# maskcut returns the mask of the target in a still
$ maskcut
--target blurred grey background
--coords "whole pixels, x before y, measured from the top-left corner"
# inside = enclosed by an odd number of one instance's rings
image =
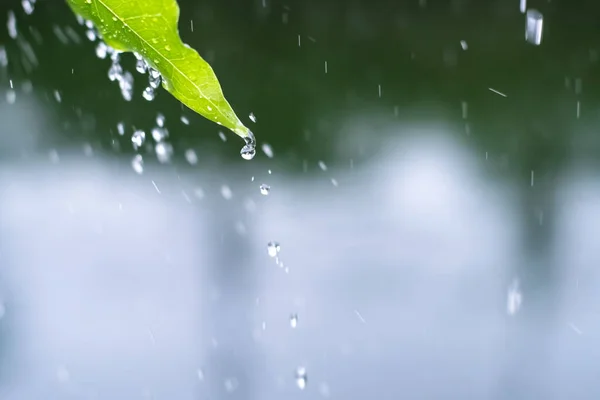
[[[544,15],[543,41],[538,47],[524,41],[525,21],[518,1],[285,1],[181,0],[180,35],[212,64],[234,109],[258,137],[258,155],[250,162],[238,156],[243,141],[186,109],[162,89],[151,103],[142,98],[146,78],[136,72],[133,55],[123,56],[121,65],[135,76],[134,97],[129,103],[106,75],[111,61],[97,58],[96,46],[62,0],[37,0],[32,14],[17,0],[0,4],[7,23],[0,33],[0,399],[400,399],[598,399],[600,390],[597,382],[600,312],[597,236],[600,224],[600,181],[598,177],[598,5],[589,1],[528,1]],[[158,154],[150,133],[163,115],[172,152]],[[136,128],[146,131],[146,144],[137,153],[130,139]]]

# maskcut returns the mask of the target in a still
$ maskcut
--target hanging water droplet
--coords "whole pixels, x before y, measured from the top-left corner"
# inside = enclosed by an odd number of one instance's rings
[[[306,388],[307,382],[307,372],[305,368],[301,366],[296,369],[296,372],[295,377],[296,383],[299,389],[303,390]]]
[[[249,116],[250,120],[255,123],[257,122],[256,116],[252,113],[250,113]]]
[[[259,188],[260,188],[260,193],[265,196],[269,194],[271,187],[269,185],[265,184],[261,184]]]
[[[244,137],[245,144],[241,150],[240,153],[241,155],[245,160],[249,160],[253,159],[256,153],[256,142],[253,133],[250,131],[248,131],[248,136]]]
[[[119,60],[115,61],[114,61],[109,69],[108,74],[109,80],[112,81],[118,80],[120,79],[123,72],[122,68],[118,61]]]
[[[101,59],[105,59],[107,57],[108,53],[108,47],[105,42],[100,41],[96,47],[96,53],[97,57]]]
[[[143,98],[148,101],[153,101],[155,97],[155,90],[151,87],[149,86],[145,88],[142,94]]]
[[[86,32],[86,37],[91,41],[95,41],[97,38],[96,32],[92,29],[88,29]]]
[[[8,55],[5,47],[4,46],[0,46],[0,66],[3,67],[3,68],[8,66]]]
[[[542,40],[543,24],[543,15],[538,11],[534,9],[529,9],[526,14],[526,32],[525,37],[527,42],[536,45],[540,45]]]
[[[138,149],[139,148],[144,144],[146,136],[145,132],[141,130],[135,130],[131,138],[134,149]]]
[[[131,162],[131,165],[134,171],[138,174],[142,174],[144,169],[143,160],[143,156],[138,154],[134,156]]]
[[[268,255],[271,257],[276,257],[280,251],[280,245],[279,243],[274,241],[270,241],[267,245],[267,247]]]
[[[163,164],[166,163],[170,162],[173,153],[173,149],[172,145],[166,142],[158,142],[155,146],[155,153],[159,162]]]
[[[185,157],[188,163],[192,165],[196,165],[198,162],[198,157],[196,153],[193,149],[189,149],[185,151]]]
[[[160,86],[161,80],[161,76],[159,72],[156,69],[149,67],[148,72],[149,70],[149,74],[148,76],[149,80],[149,84],[152,88],[156,89]]]
[[[292,314],[290,317],[290,325],[292,328],[296,328],[298,323],[298,315],[296,314]]]
[[[269,144],[265,143],[261,146],[261,148],[265,155],[269,158],[273,158],[274,154],[272,147]]]
[[[121,90],[122,97],[127,101],[131,101],[133,96],[133,76],[132,74],[128,72],[124,72],[119,81],[119,85]]]
[[[146,62],[142,59],[138,59],[136,62],[136,70],[141,74],[143,74],[147,72],[147,66]]]

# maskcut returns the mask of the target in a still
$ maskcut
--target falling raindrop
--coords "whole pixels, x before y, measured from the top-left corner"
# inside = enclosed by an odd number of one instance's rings
[[[330,396],[330,392],[331,392],[328,384],[326,383],[321,383],[319,386],[319,391],[322,397],[328,398]]]
[[[168,131],[166,128],[160,127],[154,127],[151,132],[151,135],[153,139],[157,142],[159,142],[165,140],[168,136]]]
[[[153,88],[149,86],[145,88],[142,94],[143,98],[148,101],[153,101],[156,95],[155,94],[154,88]]]
[[[280,245],[278,242],[270,241],[267,245],[267,246],[268,255],[271,257],[276,257],[280,251]]]
[[[542,40],[543,26],[543,15],[538,11],[534,9],[529,9],[526,14],[526,32],[525,37],[527,42],[536,45],[540,45]]]
[[[268,195],[271,189],[271,187],[269,185],[265,184],[261,184],[259,188],[262,195]]]
[[[146,63],[143,59],[139,58],[141,59],[137,59],[136,64],[136,70],[141,74],[143,74],[147,72],[147,69],[148,67]]]
[[[296,370],[295,378],[296,382],[297,385],[299,389],[303,390],[306,388],[307,382],[307,372],[305,367],[299,366]]]
[[[189,119],[185,116],[181,116],[180,119],[181,122],[186,125],[189,125],[190,123]]]
[[[0,46],[0,66],[3,67],[3,68],[8,66],[8,55],[5,47],[4,46]]]
[[[97,38],[96,32],[92,29],[90,29],[86,31],[86,37],[91,41],[95,41]]]
[[[8,89],[6,93],[6,99],[8,104],[14,104],[16,100],[16,94],[15,90],[11,89]]]
[[[164,127],[166,120],[165,116],[163,114],[159,113],[158,113],[156,117],[156,123],[158,127]]]
[[[159,72],[155,69],[150,67],[148,68],[149,72],[149,77],[148,75],[149,80],[149,84],[152,88],[156,89],[160,86],[161,80],[161,76]]]
[[[221,188],[221,195],[227,200],[231,199],[233,195],[232,191],[231,190],[227,185],[223,185]]]
[[[238,380],[235,378],[227,378],[224,382],[225,390],[230,393],[234,391],[238,388],[239,384]]]
[[[123,122],[119,122],[117,125],[117,131],[120,136],[124,135],[125,131],[124,123]]]
[[[249,116],[250,120],[255,123],[257,122],[256,116],[252,113],[250,113]]]
[[[197,374],[198,378],[200,381],[204,381],[205,375],[202,369],[197,369]]]
[[[509,315],[515,315],[519,311],[522,301],[522,295],[519,289],[519,284],[518,280],[514,280],[512,284],[509,287],[507,295],[507,311]]]
[[[16,17],[13,11],[8,11],[8,15],[7,26],[9,35],[12,39],[16,39],[18,34],[17,29]]]
[[[219,131],[218,134],[220,138],[223,142],[226,142],[227,141],[227,137],[226,137],[225,133],[224,133],[221,131]]]
[[[204,198],[204,192],[202,188],[198,187],[197,186],[194,190],[194,194],[196,198],[200,199]]]
[[[100,41],[96,47],[96,53],[97,57],[101,59],[105,59],[107,57],[108,53],[108,47],[105,42]]]
[[[68,381],[70,378],[70,374],[67,368],[63,366],[62,366],[57,369],[56,376],[59,381],[63,383]]]
[[[27,15],[31,15],[34,11],[36,0],[22,0],[22,5],[23,9]]]
[[[119,84],[121,91],[122,97],[127,101],[131,101],[133,96],[133,78],[132,74],[128,72],[124,72],[120,80],[119,79]]]
[[[185,157],[188,163],[192,165],[196,165],[198,162],[198,157],[196,153],[193,149],[189,149],[185,151]]]
[[[142,174],[144,169],[143,156],[138,154],[134,156],[131,162],[131,165],[134,171],[138,174]]]
[[[323,171],[327,171],[327,169],[328,169],[326,164],[324,163],[326,162],[320,161],[318,163],[319,168]]]
[[[261,148],[265,155],[269,158],[273,158],[274,154],[272,147],[269,144],[265,143],[261,146]]]
[[[141,130],[135,130],[131,138],[134,149],[138,149],[139,148],[144,144],[146,136],[145,132]]]
[[[296,328],[298,323],[298,315],[296,314],[292,314],[290,317],[290,325],[292,328]]]
[[[171,144],[164,142],[158,142],[155,146],[155,153],[159,162],[163,164],[170,162],[173,152],[173,148]]]

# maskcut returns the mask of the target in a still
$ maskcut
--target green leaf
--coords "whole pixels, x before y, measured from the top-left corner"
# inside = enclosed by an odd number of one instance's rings
[[[196,51],[181,41],[178,31],[179,8],[176,0],[66,0],[73,11],[82,17],[93,22],[107,44],[119,52],[131,51],[140,54],[148,64],[162,75],[163,87],[186,106],[208,119],[228,128],[241,137],[251,139],[252,133],[239,119],[224,96],[217,78],[209,64],[201,58]]]

